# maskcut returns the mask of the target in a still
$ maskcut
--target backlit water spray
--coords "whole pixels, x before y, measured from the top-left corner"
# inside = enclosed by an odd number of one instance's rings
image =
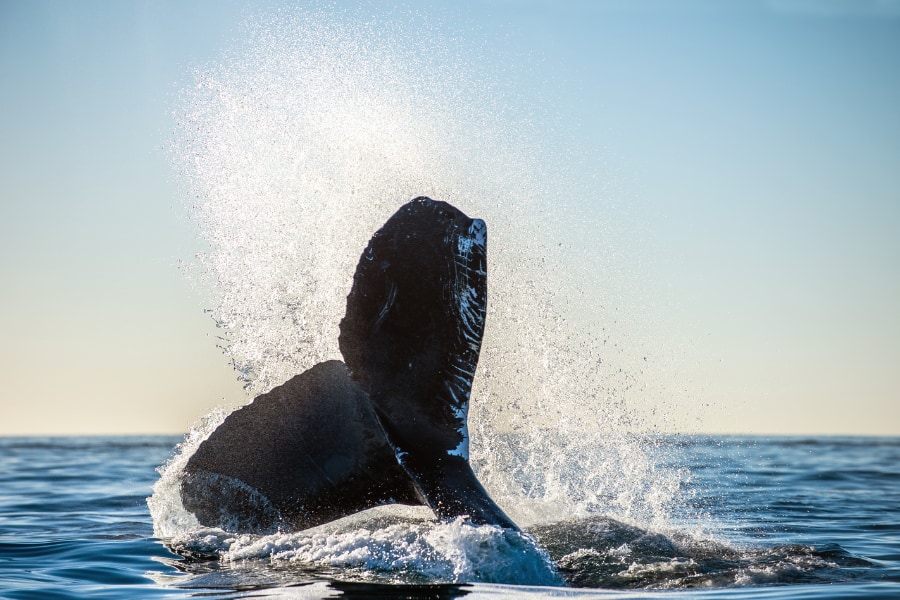
[[[626,400],[636,383],[634,374],[615,367],[620,356],[598,309],[575,319],[569,308],[584,300],[578,274],[602,267],[574,263],[570,230],[585,228],[586,215],[572,204],[576,188],[564,147],[509,89],[500,64],[414,14],[375,18],[356,13],[288,11],[249,23],[245,37],[217,63],[198,71],[179,108],[174,153],[202,237],[209,249],[198,256],[197,269],[214,290],[212,313],[222,331],[223,345],[251,398],[326,359],[341,359],[336,339],[355,265],[369,238],[400,205],[419,194],[446,201],[488,223],[489,295],[487,326],[469,414],[473,467],[495,500],[522,525],[596,513],[664,525],[687,474],[661,465],[652,437],[632,432],[646,428]]]

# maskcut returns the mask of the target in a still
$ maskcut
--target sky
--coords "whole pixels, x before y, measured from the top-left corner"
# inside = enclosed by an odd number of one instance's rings
[[[617,254],[633,280],[622,306],[641,306],[643,334],[657,347],[647,378],[669,378],[673,406],[701,418],[674,427],[712,433],[900,435],[900,74],[900,1],[662,2],[469,0],[407,4],[504,59],[517,98],[550,114],[593,171],[606,202],[586,209],[614,206]],[[0,435],[182,433],[212,408],[247,401],[217,342],[204,297],[178,267],[200,249],[196,228],[187,214],[169,152],[178,98],[198,67],[215,63],[232,47],[244,20],[281,4],[252,5],[236,2],[53,2],[8,0],[0,4],[0,132]]]

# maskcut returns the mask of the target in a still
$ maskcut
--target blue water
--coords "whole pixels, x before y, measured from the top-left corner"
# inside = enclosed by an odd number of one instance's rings
[[[539,597],[694,597],[715,598],[900,597],[900,438],[852,438],[666,437],[659,462],[689,470],[680,493],[684,503],[665,526],[628,523],[597,513],[561,524],[541,524],[528,528],[557,564],[564,587],[515,585],[450,579],[445,572],[420,568],[440,562],[415,544],[440,538],[442,544],[470,544],[475,531],[487,552],[498,551],[478,528],[457,524],[458,539],[420,518],[380,517],[351,530],[321,534],[315,539],[328,541],[313,554],[304,554],[314,537],[283,536],[240,540],[223,532],[189,536],[178,542],[156,539],[147,500],[160,476],[156,469],[172,457],[178,436],[93,438],[0,438],[0,598],[288,597],[293,598],[358,597],[455,598],[463,595],[498,598]],[[393,569],[371,563],[371,556],[396,556],[402,543],[406,563]],[[346,556],[367,555],[366,561],[337,560],[335,541],[356,546]],[[184,549],[208,541],[210,552],[192,555]],[[232,554],[219,556],[225,538]],[[244,554],[234,554],[234,546],[243,544]],[[168,549],[179,548],[188,559]],[[497,554],[498,564],[510,556]]]

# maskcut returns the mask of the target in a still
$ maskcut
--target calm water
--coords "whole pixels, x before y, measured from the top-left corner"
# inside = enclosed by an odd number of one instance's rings
[[[663,461],[691,471],[681,490],[682,505],[666,525],[649,525],[612,519],[601,512],[563,523],[529,527],[535,538],[514,539],[496,530],[457,523],[435,525],[418,513],[379,514],[313,534],[237,536],[214,530],[194,532],[163,541],[156,538],[147,499],[160,476],[156,468],[172,457],[178,437],[69,438],[0,438],[0,598],[167,597],[361,597],[450,598],[462,596],[502,598],[627,596],[744,598],[900,597],[900,438],[665,438]],[[538,561],[550,557],[557,568],[555,585],[506,585],[531,568],[541,578]],[[536,538],[541,546],[527,547]]]

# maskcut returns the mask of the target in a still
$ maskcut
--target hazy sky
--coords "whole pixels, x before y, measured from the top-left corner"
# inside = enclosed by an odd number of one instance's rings
[[[637,282],[632,290],[652,326],[661,372],[646,377],[675,377],[671,388],[686,411],[705,416],[695,427],[709,432],[900,434],[900,1],[636,2],[479,1],[408,4],[508,59],[508,71],[523,97],[553,115],[582,154],[603,167],[594,175],[619,208],[610,218],[628,220],[618,250]],[[244,394],[216,344],[204,301],[177,266],[199,250],[196,233],[182,205],[168,152],[178,93],[192,82],[193,70],[221,59],[247,17],[267,10],[232,2],[48,2],[7,0],[0,4],[0,298],[0,434],[181,432],[214,406],[240,403]]]

